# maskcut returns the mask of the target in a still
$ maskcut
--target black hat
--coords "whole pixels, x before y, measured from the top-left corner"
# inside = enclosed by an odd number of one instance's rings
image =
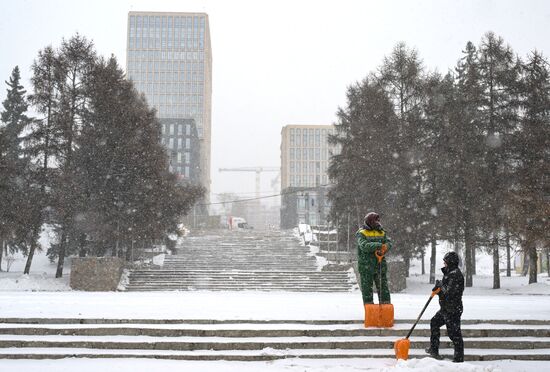
[[[381,228],[380,217],[376,212],[370,212],[365,216],[364,221],[364,223],[368,226],[373,229],[379,229]]]
[[[443,259],[443,261],[447,263],[447,266],[452,267],[458,267],[459,263],[459,257],[457,253],[453,251],[446,253]]]

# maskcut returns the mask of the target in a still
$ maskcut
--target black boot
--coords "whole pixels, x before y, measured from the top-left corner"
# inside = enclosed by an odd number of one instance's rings
[[[426,348],[428,349],[425,349],[425,352],[430,355],[430,357],[434,358],[435,359],[440,360],[444,358],[438,353],[440,352],[436,351],[435,351],[430,348]]]
[[[463,352],[459,352],[455,351],[453,361],[455,363],[460,363],[464,362],[464,354]]]

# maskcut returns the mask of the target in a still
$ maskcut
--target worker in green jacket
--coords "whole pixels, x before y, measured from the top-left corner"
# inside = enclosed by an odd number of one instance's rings
[[[373,304],[373,281],[376,285],[379,292],[379,303],[384,304],[390,304],[390,293],[388,287],[386,274],[387,272],[387,265],[384,256],[392,245],[390,240],[387,236],[380,222],[380,216],[374,212],[370,212],[365,216],[364,225],[356,234],[358,249],[358,265],[360,277],[362,296],[364,304]],[[381,279],[378,260],[376,254],[382,256],[381,267]]]

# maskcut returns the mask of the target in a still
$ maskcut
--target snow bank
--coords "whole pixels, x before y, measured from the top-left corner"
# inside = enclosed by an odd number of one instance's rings
[[[199,371],[206,372],[255,372],[259,371],[268,372],[282,371],[293,372],[340,372],[363,371],[375,372],[380,371],[411,372],[459,371],[476,372],[492,372],[543,371],[547,369],[549,362],[529,361],[507,361],[473,362],[456,364],[446,361],[438,361],[428,358],[423,359],[397,362],[388,358],[372,359],[355,358],[349,359],[321,359],[313,360],[292,358],[265,362],[209,361],[156,360],[152,359],[84,359],[40,360],[1,360],[0,365],[8,371],[43,372],[71,372],[75,371],[84,372],[109,371],[126,372],[148,372],[152,371],[175,372]]]
[[[1,273],[0,282],[0,291],[70,291],[69,280],[68,274],[61,278],[57,279],[51,273],[41,273],[26,275],[19,273]]]

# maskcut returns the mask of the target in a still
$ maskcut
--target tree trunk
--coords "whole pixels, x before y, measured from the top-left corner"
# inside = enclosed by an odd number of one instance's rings
[[[511,252],[510,235],[508,231],[506,233],[506,246],[507,262],[506,275],[507,277],[511,277]]]
[[[472,243],[470,255],[471,261],[472,271],[472,275],[477,275],[476,259],[475,254],[475,247]]]
[[[465,257],[464,261],[465,265],[465,287],[473,287],[473,261],[474,261],[472,257],[473,247],[472,235],[471,234],[470,227],[467,223],[465,226],[464,234],[465,250],[464,248],[465,253]]]
[[[38,238],[40,231],[40,227],[36,225],[33,229],[31,244],[28,255],[24,270],[24,274],[29,274],[32,262],[37,245]]]
[[[493,257],[493,289],[499,289],[500,287],[500,277],[499,256],[499,250],[498,237],[496,233],[495,234],[492,241]]]
[[[3,255],[4,249],[4,242],[5,244],[4,240],[0,240],[0,268],[0,272],[3,271],[1,266],[2,262]]]
[[[435,283],[436,261],[436,242],[435,238],[432,237],[431,242],[431,247],[430,268],[430,277],[429,281],[430,285]]]
[[[422,249],[421,256],[421,275],[425,275],[425,249]]]
[[[65,258],[66,246],[67,242],[66,235],[65,231],[63,230],[61,237],[59,254],[58,261],[57,269],[55,277],[57,278],[61,278],[63,274],[64,258]]]
[[[537,265],[538,261],[537,257],[537,253],[536,249],[535,240],[531,238],[528,238],[527,240],[529,256],[529,263],[530,261],[529,270],[529,284],[536,283],[537,283],[537,276],[538,270]]]
[[[522,245],[523,257],[522,276],[527,276],[527,274],[529,270],[529,256],[528,252],[527,243],[523,241]]]

